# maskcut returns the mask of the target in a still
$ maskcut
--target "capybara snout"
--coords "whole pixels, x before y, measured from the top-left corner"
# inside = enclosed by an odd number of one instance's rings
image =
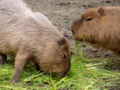
[[[80,40],[80,41],[82,40],[89,43],[93,44],[99,47],[103,47],[104,49],[113,51],[115,53],[120,55],[120,7],[118,6],[114,7],[108,6],[97,6],[99,7],[94,7],[89,9],[83,14],[81,18],[77,20],[72,24],[71,28],[73,36],[74,39],[76,40]]]
[[[70,60],[70,56],[69,43],[68,39],[63,36],[52,24],[44,15],[38,12],[33,12],[28,8],[26,7],[25,3],[21,0],[3,0],[1,1],[0,2],[0,56],[0,64],[5,64],[6,58],[7,58],[6,55],[14,56],[15,58],[15,67],[12,83],[17,83],[19,82],[19,78],[21,74],[26,61],[28,60],[34,62],[38,70],[40,69],[46,72],[52,72],[59,76],[61,76],[68,72],[70,69],[71,65]]]

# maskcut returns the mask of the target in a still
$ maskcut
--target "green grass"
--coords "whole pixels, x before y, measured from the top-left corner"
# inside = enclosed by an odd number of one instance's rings
[[[104,59],[100,59],[102,58],[96,59],[87,59],[83,57],[83,55],[82,51],[78,51],[81,53],[75,53],[71,58],[71,69],[65,77],[61,78],[59,78],[50,73],[49,74],[43,73],[45,72],[40,73],[36,71],[34,64],[27,63],[24,68],[22,74],[20,78],[20,83],[18,84],[11,84],[10,81],[12,78],[14,70],[14,64],[13,60],[9,60],[11,61],[7,64],[3,66],[0,66],[0,90],[120,90],[120,69],[118,69],[116,68],[120,66],[120,62],[118,65],[119,60],[110,58]],[[78,43],[76,43],[76,47],[75,52],[79,52],[77,51],[78,49]],[[10,59],[12,58],[7,58]]]

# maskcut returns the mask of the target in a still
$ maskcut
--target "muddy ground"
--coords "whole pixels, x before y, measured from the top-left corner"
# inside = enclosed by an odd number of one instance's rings
[[[70,41],[70,47],[73,52],[75,47],[74,44],[75,46],[75,42],[72,38],[72,35],[70,27],[73,21],[81,17],[82,14],[88,9],[95,6],[105,5],[106,6],[120,6],[120,0],[24,0],[32,10],[32,11],[36,12],[40,12],[44,14],[53,24],[62,34],[67,35],[65,34],[69,35]],[[90,49],[86,48],[83,44],[82,47],[82,51],[86,54],[88,58],[103,58],[116,57],[112,52],[108,51],[104,51],[100,48],[97,48],[94,46],[87,44],[87,45],[89,48]]]

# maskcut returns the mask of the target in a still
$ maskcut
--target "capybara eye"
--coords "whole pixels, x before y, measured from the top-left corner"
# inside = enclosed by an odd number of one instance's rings
[[[90,21],[94,18],[89,18],[85,21]]]
[[[65,53],[63,53],[64,57],[65,60],[66,58],[66,57]]]
[[[71,30],[72,34],[74,34],[76,32],[73,30]]]

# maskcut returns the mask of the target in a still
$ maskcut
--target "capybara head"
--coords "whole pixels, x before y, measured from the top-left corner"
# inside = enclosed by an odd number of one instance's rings
[[[85,12],[80,19],[75,21],[72,26],[71,29],[73,36],[74,39],[78,40],[82,40],[84,37],[85,41],[88,39],[94,39],[90,37],[94,34],[94,38],[96,34],[97,35],[96,33],[98,33],[102,26],[100,25],[103,23],[102,19],[104,11],[102,7],[98,7],[96,8],[92,8]]]
[[[120,32],[120,7],[110,7],[101,6],[97,7],[91,8],[85,12],[79,20],[77,20],[72,24],[71,29],[73,36],[74,39],[82,41],[84,40],[86,42],[90,42],[88,43],[95,44],[97,46],[101,46],[105,48],[106,49],[112,50],[113,51],[117,49],[118,50],[120,43],[119,45],[120,35],[118,35]]]
[[[49,43],[49,45],[44,48],[44,51],[47,51],[44,53],[43,51],[43,55],[39,55],[42,57],[40,57],[41,59],[40,64],[40,68],[45,71],[47,72],[49,71],[54,73],[58,76],[62,76],[67,73],[70,69],[71,66],[70,57],[69,42],[67,38],[64,37],[59,39],[58,40],[57,42]]]

